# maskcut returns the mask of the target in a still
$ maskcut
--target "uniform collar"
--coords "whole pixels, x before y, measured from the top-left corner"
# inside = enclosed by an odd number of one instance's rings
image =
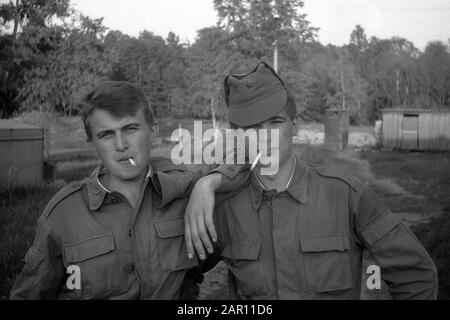
[[[89,202],[89,206],[91,210],[98,210],[103,203],[107,194],[111,194],[112,192],[102,185],[100,181],[99,177],[105,174],[106,170],[102,164],[99,164],[93,171],[87,180],[87,189]],[[151,177],[153,183],[153,168],[149,165],[147,174],[145,179],[147,180]]]
[[[304,204],[307,200],[308,184],[309,169],[308,165],[299,159],[294,155],[295,163],[289,180],[286,186],[286,191],[296,200]],[[256,175],[257,174],[252,174],[251,179],[251,196],[253,204],[255,209],[257,210],[261,207],[263,193],[267,191],[262,184]]]

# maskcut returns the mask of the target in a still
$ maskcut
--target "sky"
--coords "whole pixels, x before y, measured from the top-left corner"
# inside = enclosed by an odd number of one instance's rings
[[[400,36],[412,41],[416,47],[423,49],[428,41],[435,40],[440,40],[447,43],[450,37],[450,0],[304,0],[305,4],[303,11],[313,26],[320,28],[318,40],[323,44],[331,43],[337,45],[348,43],[350,35],[356,24],[361,24],[369,37],[389,38],[393,36]],[[196,31],[202,28],[215,25],[217,21],[217,17],[213,7],[213,0],[71,0],[77,9],[94,18],[104,17],[104,24],[108,27],[133,36],[138,36],[140,31],[145,29],[166,38],[168,33],[172,31],[179,36],[182,42],[195,42]]]

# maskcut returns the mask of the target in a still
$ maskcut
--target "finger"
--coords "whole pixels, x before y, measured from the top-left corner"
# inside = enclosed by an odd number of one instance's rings
[[[213,242],[216,242],[217,240],[217,235],[213,220],[213,216],[212,212],[207,212],[205,215],[205,223],[208,231],[210,235]]]
[[[206,230],[205,222],[204,217],[204,213],[203,210],[201,215],[197,217],[197,229],[199,233],[199,235],[203,245],[205,246],[209,254],[213,253],[213,246],[210,239],[207,231]]]
[[[191,235],[191,229],[190,224],[188,219],[185,219],[185,239],[187,250],[187,254],[189,259],[192,259],[194,256],[194,250]]]
[[[203,246],[203,244],[199,236],[197,228],[197,225],[194,217],[190,217],[190,221],[191,229],[192,232],[191,235],[193,243],[194,246],[200,259],[203,260],[207,257],[206,256]]]

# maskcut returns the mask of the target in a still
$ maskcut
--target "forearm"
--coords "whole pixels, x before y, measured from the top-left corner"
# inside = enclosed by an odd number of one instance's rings
[[[231,192],[238,191],[244,185],[247,183],[250,177],[250,171],[248,170],[248,166],[236,165],[220,165],[218,166],[205,166],[196,172],[192,181],[192,183],[187,193],[188,194],[192,192],[192,190],[196,183],[202,184],[214,192]]]

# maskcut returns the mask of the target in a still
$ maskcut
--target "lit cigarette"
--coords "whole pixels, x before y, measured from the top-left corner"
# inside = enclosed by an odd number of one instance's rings
[[[252,165],[250,169],[252,172],[253,170],[257,164],[259,160],[261,157],[262,153],[260,152],[259,152]]]
[[[128,160],[130,164],[134,167],[136,167],[136,162],[131,158],[128,159]]]

